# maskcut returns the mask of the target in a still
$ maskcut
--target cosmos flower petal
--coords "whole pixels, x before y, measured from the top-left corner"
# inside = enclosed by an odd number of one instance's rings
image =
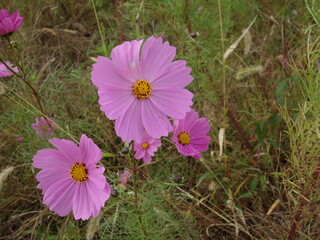
[[[145,151],[141,149],[140,149],[136,151],[135,156],[134,154],[135,159],[140,159],[145,155]]]
[[[91,208],[89,198],[88,200],[88,195],[87,190],[85,186],[87,186],[84,184],[82,185],[78,185],[75,190],[75,193],[73,197],[73,211],[74,217],[77,221],[78,219],[87,220],[90,216]]]
[[[140,69],[139,58],[140,48],[143,40],[139,41],[135,40],[130,42],[125,42],[120,45],[116,46],[111,52],[111,56],[114,66],[122,76],[129,80],[129,81],[134,82],[135,80],[136,79],[140,77]]]
[[[97,167],[93,165],[94,166],[90,166],[86,169],[88,169],[88,176],[91,182],[99,189],[103,189],[105,186],[105,182],[106,184],[105,178],[103,174],[105,170],[104,167],[100,166],[97,169]]]
[[[143,127],[144,125],[146,131],[151,137],[156,138],[156,139],[161,137],[162,136],[167,136],[169,132],[171,132],[173,128],[170,122],[166,116],[160,111],[155,107],[153,103],[148,99],[143,102],[142,109],[142,115]]]
[[[37,168],[48,170],[58,170],[56,171],[62,170],[71,169],[72,163],[64,154],[59,151],[55,149],[42,149],[37,152],[37,153],[33,158],[33,166]]]
[[[0,63],[0,77],[9,77],[13,75],[13,73],[8,69],[7,68],[3,63]],[[7,61],[5,61],[6,64],[10,67],[11,67],[12,70],[17,73],[19,72],[17,67],[12,67],[12,66],[11,62]]]
[[[99,100],[99,104],[101,105],[100,109],[104,112],[109,119],[114,120],[124,115],[129,108],[130,108],[132,103],[134,102],[135,98],[132,97],[132,91],[125,91],[117,89],[109,89],[111,90],[106,92],[104,88],[100,88],[98,91],[99,96],[100,96]]]
[[[112,86],[120,88],[127,88],[132,86],[132,81],[130,81],[121,75],[115,68],[113,62],[109,59],[105,57],[101,56],[97,57],[97,61],[93,66],[93,70],[91,73],[91,79],[95,86],[100,87],[108,87]]]
[[[68,171],[47,170],[46,170],[42,170],[36,175],[36,179],[39,181],[38,188],[43,190],[43,193],[54,183],[58,180],[56,179],[61,179],[70,180],[70,176]]]
[[[61,184],[56,186],[55,193],[53,197],[48,200],[49,199],[44,200],[44,203],[49,206],[49,210],[56,212],[60,217],[65,216],[71,212],[72,210],[72,203],[73,197],[75,190],[74,184],[70,181],[66,181]]]
[[[200,138],[196,139],[192,138],[192,136],[191,134],[192,142],[190,144],[194,149],[198,149],[199,152],[203,152],[208,150],[209,146],[208,146],[210,141],[210,137],[208,136],[204,136]]]
[[[80,150],[78,146],[73,142],[69,140],[59,139],[55,138],[50,140],[49,141],[49,142],[61,151],[68,160],[74,163],[82,163],[82,155]]]
[[[83,133],[80,139],[80,150],[82,154],[83,163],[87,164],[90,162],[94,163],[95,164],[99,162],[101,160],[102,156],[102,152],[98,146],[89,138],[84,134]]]
[[[176,53],[176,47],[170,46],[168,42],[162,43],[162,37],[157,38],[153,37],[149,37],[151,38],[147,39],[142,48],[141,55],[141,63],[144,79],[147,79],[151,82],[158,77],[162,75],[162,74],[170,65]]]
[[[146,154],[145,155],[143,158],[144,163],[150,163],[151,161],[151,157],[148,153]]]
[[[190,107],[188,107],[194,103],[192,101],[193,93],[185,89],[182,89],[178,91],[172,91],[168,89],[165,90],[157,90],[153,91],[152,96],[150,99],[155,106],[162,112],[172,118],[177,119],[183,119],[188,111],[190,111]]]
[[[178,88],[183,88],[185,87],[192,82],[193,78],[190,74],[191,72],[191,68],[186,67],[186,61],[182,60],[178,60],[171,63],[167,71],[163,72],[163,74],[153,80],[152,84],[153,88],[159,90],[163,89]]]
[[[133,139],[134,140],[140,139],[141,132],[143,132],[143,127],[142,116],[143,116],[141,103],[140,105],[138,100],[134,100],[130,107],[124,115],[116,120],[115,124],[115,128],[117,135],[121,137],[122,141],[126,141],[129,142]]]

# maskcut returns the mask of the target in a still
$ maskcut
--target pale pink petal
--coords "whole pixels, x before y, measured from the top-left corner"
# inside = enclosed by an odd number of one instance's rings
[[[190,84],[192,82],[193,78],[190,74],[191,72],[191,68],[186,67],[186,61],[182,60],[178,60],[171,63],[167,70],[168,71],[163,72],[162,75],[161,75],[152,81],[152,85],[153,89],[161,90],[162,89],[179,88],[183,88]]]
[[[111,56],[114,66],[121,75],[127,79],[132,82],[134,82],[140,78],[140,67],[139,58],[140,48],[143,40],[138,41],[134,40],[135,41],[128,42],[128,41],[123,43],[123,44],[116,46],[111,52]]]
[[[37,168],[49,170],[65,171],[69,171],[72,167],[72,163],[73,163],[68,156],[67,156],[61,152],[55,149],[42,149],[37,152],[37,153],[33,158],[33,166]]]
[[[136,150],[138,151],[136,152],[134,157],[136,158],[134,159],[140,159],[145,155],[146,151],[142,149],[138,149],[140,150]]]
[[[69,161],[73,162],[74,163],[82,163],[83,160],[82,155],[79,148],[74,142],[67,140],[54,138],[48,141],[57,148],[63,153],[65,154],[65,157],[69,159]]]
[[[158,77],[162,75],[163,71],[165,71],[170,65],[176,53],[176,47],[170,46],[168,42],[162,43],[162,38],[157,38],[151,37],[147,39],[142,48],[141,55],[141,66],[144,78],[146,80],[151,82]]]
[[[167,117],[155,107],[153,103],[148,99],[147,99],[142,102],[142,119],[143,125],[146,131],[151,137],[156,138],[156,139],[161,137],[162,136],[167,136],[169,132],[171,132],[173,129],[171,124]]]
[[[88,198],[88,195],[85,182],[84,184],[78,184],[76,187],[75,193],[73,197],[73,211],[74,217],[77,221],[78,219],[87,220],[90,216],[91,210],[91,206],[90,202]]]
[[[115,128],[117,135],[121,137],[122,141],[125,141],[129,142],[132,140],[138,140],[140,139],[143,132],[143,128],[142,117],[143,115],[140,102],[138,102],[142,100],[137,100],[135,99],[131,106],[124,115],[117,119],[115,123]]]
[[[150,101],[162,112],[172,118],[177,119],[183,119],[188,111],[190,111],[190,106],[194,103],[192,102],[193,94],[186,89],[182,89],[178,91],[176,90],[165,89],[163,90],[155,90],[152,92],[152,96],[150,97]]]
[[[88,173],[88,178],[96,187],[96,188],[101,190],[102,189],[105,187],[106,179],[104,175],[103,174],[105,170],[104,167],[100,166],[98,168],[94,165],[92,165],[87,167]]]
[[[87,164],[88,163],[90,162],[95,164],[99,162],[102,158],[102,152],[98,146],[94,143],[92,139],[89,138],[84,134],[83,133],[80,139],[80,150],[82,154],[83,163]]]
[[[145,154],[145,156],[143,158],[144,163],[150,163],[151,161],[151,156],[149,154]]]

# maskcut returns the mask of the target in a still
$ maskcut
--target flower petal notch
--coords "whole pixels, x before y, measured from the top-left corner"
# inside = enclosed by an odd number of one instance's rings
[[[19,11],[17,11],[10,15],[10,13],[5,9],[1,9],[0,12],[0,36],[6,36],[11,34],[19,29],[22,24],[23,20],[23,18],[19,16]]]
[[[137,159],[139,159],[143,158],[144,163],[150,163],[154,154],[161,145],[161,141],[153,138],[149,136],[145,131],[140,141],[135,141],[134,146],[134,151],[136,152],[134,157]]]
[[[210,137],[206,135],[210,132],[210,127],[208,121],[204,118],[198,118],[198,114],[195,110],[191,110],[191,111],[187,113],[185,119],[179,120],[174,120],[174,134],[172,139],[175,143],[176,146],[179,153],[186,156],[190,156],[196,158],[201,158],[200,152],[208,151],[208,146],[210,141]]]
[[[115,128],[117,135],[127,142],[140,140],[145,130],[153,139],[158,139],[162,136],[167,136],[173,129],[168,117],[175,119],[183,119],[193,103],[192,100],[193,94],[184,88],[194,79],[191,75],[191,68],[186,67],[186,61],[180,60],[173,61],[176,54],[176,48],[172,46],[167,42],[163,42],[162,38],[149,37],[142,46],[143,40],[128,41],[115,47],[111,52],[111,59],[99,56],[91,74],[91,79],[93,83],[98,89],[100,109],[105,113],[108,118],[115,121]]]
[[[39,182],[38,188],[41,189],[44,196],[43,203],[60,216],[67,216],[72,210],[75,220],[81,219],[86,220],[91,216],[97,217],[101,209],[105,205],[105,201],[109,199],[111,191],[111,187],[103,174],[105,170],[102,166],[96,165],[102,159],[102,152],[92,140],[85,135],[81,135],[80,144],[78,147],[74,142],[67,140],[55,138],[49,141],[53,145],[58,149],[45,149],[39,150],[33,158],[33,166],[42,170],[35,176]]]

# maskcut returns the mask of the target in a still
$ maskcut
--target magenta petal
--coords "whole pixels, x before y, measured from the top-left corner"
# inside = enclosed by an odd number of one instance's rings
[[[186,89],[182,89],[178,91],[171,91],[170,89],[167,89],[163,90],[156,90],[152,92],[152,96],[150,99],[155,106],[162,112],[166,115],[175,119],[183,119],[188,111],[190,111],[190,107],[193,103],[192,100],[193,94],[187,90]]]
[[[141,103],[138,101],[142,101],[141,100],[137,100],[135,99],[130,107],[125,114],[125,115],[117,119],[115,123],[115,128],[117,135],[121,137],[122,141],[126,141],[130,142],[133,138],[133,140],[138,140],[140,139],[143,132],[142,115]]]
[[[137,150],[134,157],[136,158],[134,159],[140,159],[144,156],[146,151],[142,149],[138,149],[140,150]]]
[[[103,189],[105,187],[106,179],[104,175],[103,174],[105,170],[102,166],[98,166],[100,167],[98,168],[94,165],[92,166],[87,167],[89,180],[95,185],[97,189]]]
[[[101,160],[102,156],[102,152],[98,146],[94,143],[92,139],[88,138],[85,134],[82,134],[80,141],[80,150],[82,154],[83,163],[87,164],[87,163],[91,162],[95,164],[99,162]]]
[[[90,202],[88,198],[88,194],[86,189],[86,185],[84,184],[78,184],[76,188],[75,193],[73,197],[73,211],[74,217],[77,221],[79,219],[86,220],[90,217],[91,207],[91,206]]]
[[[67,158],[72,162],[77,163],[81,163],[83,160],[82,155],[79,148],[74,142],[67,140],[54,138],[54,139],[49,140],[50,143],[56,147],[63,153],[64,153],[66,158]]]
[[[33,166],[37,168],[49,170],[63,171],[67,171],[71,169],[72,165],[72,161],[65,155],[59,151],[55,149],[42,149],[37,152],[37,153],[33,158]]]
[[[157,38],[151,37],[147,39],[142,48],[141,55],[141,64],[144,78],[151,82],[158,77],[168,68],[172,61],[176,53],[176,48],[171,46],[170,47],[168,42],[162,43],[162,38]]]
[[[111,56],[114,66],[121,75],[130,81],[134,82],[136,80],[140,78],[140,67],[139,58],[140,48],[143,40],[138,41],[134,40],[135,41],[128,42],[128,41],[123,43],[123,44],[116,46],[111,52]]]
[[[143,158],[144,163],[150,163],[151,161],[151,156],[149,154],[145,154],[145,156]]]
[[[50,210],[55,212],[60,216],[65,216],[71,212],[72,208],[72,202],[74,194],[75,189],[74,182],[70,181],[63,181],[65,182],[58,181],[49,188],[44,197],[44,204],[48,205]]]
[[[186,61],[182,60],[178,60],[171,63],[167,71],[163,72],[164,73],[157,78],[153,80],[152,84],[153,88],[159,90],[163,89],[178,88],[183,88],[190,84],[192,82],[193,78],[190,74],[191,72],[191,68],[186,67]]]
[[[172,131],[172,126],[170,122],[166,116],[155,107],[153,103],[148,99],[147,99],[143,101],[142,113],[142,117],[143,125],[146,131],[151,137],[156,138],[156,139],[161,137],[162,136],[168,136],[168,133]]]

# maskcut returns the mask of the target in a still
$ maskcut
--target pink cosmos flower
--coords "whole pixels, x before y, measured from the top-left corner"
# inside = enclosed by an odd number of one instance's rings
[[[143,158],[144,163],[150,163],[151,161],[151,157],[155,155],[154,154],[161,145],[161,141],[159,140],[157,140],[151,137],[146,133],[144,133],[142,138],[139,141],[135,141],[134,146],[134,151],[136,152],[134,157],[137,159],[139,159]]]
[[[175,143],[178,150],[182,155],[191,156],[195,158],[201,158],[200,152],[204,152],[204,151],[208,150],[208,146],[211,138],[207,135],[210,130],[208,121],[204,118],[198,118],[198,114],[195,110],[191,110],[191,111],[187,113],[185,119],[181,120],[174,120],[174,134],[172,139]]]
[[[5,9],[1,9],[0,12],[0,35],[6,35],[15,32],[22,24],[23,18],[19,16],[19,11],[14,12],[12,15]]]
[[[119,183],[122,184],[126,184],[128,181],[132,176],[132,174],[133,170],[129,169],[130,170],[126,170],[122,173],[120,175]]]
[[[53,117],[46,120],[43,116],[40,118],[36,118],[36,122],[31,124],[31,128],[37,131],[35,132],[42,137],[44,139],[45,139],[47,134],[51,136],[55,135],[54,134],[54,131],[57,127],[55,123]],[[48,123],[49,120],[50,126]]]
[[[36,177],[39,182],[37,187],[42,190],[44,196],[43,203],[60,216],[65,216],[72,211],[76,220],[80,219],[87,220],[90,216],[97,217],[101,208],[105,205],[105,201],[110,197],[111,188],[103,174],[105,170],[102,166],[96,165],[102,159],[102,152],[92,140],[85,135],[81,135],[79,148],[74,142],[67,140],[54,138],[48,141],[58,149],[45,149],[39,150],[33,158],[33,166],[42,169]]]
[[[0,77],[9,77],[13,75],[13,73],[8,69],[7,68],[3,63],[0,63]],[[16,73],[18,72],[18,68],[16,67],[11,67],[12,66],[10,62],[8,61],[4,62],[9,66],[10,66],[12,70],[16,72]]]
[[[99,102],[101,109],[109,119],[115,120],[115,128],[117,135],[121,137],[123,141],[140,140],[145,130],[152,138],[158,139],[162,136],[167,136],[173,129],[168,117],[176,119],[183,119],[193,103],[192,102],[193,94],[184,88],[194,79],[190,74],[191,68],[186,68],[186,62],[182,60],[172,61],[176,53],[176,48],[169,45],[168,42],[162,42],[162,38],[149,37],[141,47],[143,40],[126,42],[114,48],[111,52],[111,59],[100,56],[97,59],[97,63],[93,65],[92,77],[92,81],[98,88]]]

